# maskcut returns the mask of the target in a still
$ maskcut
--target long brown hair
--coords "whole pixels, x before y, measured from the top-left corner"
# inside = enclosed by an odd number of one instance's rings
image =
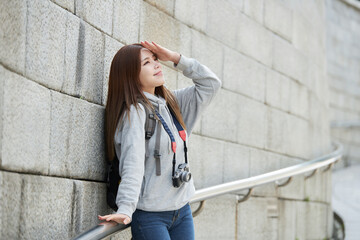
[[[143,93],[139,76],[141,68],[140,55],[140,50],[145,47],[138,43],[123,46],[115,55],[112,61],[110,70],[107,101],[105,111],[105,136],[107,157],[108,161],[112,161],[115,157],[114,138],[115,133],[119,120],[122,119],[125,112],[130,122],[130,106],[134,105],[137,110],[139,106],[137,101],[142,99],[148,107],[152,108],[151,104]],[[179,106],[175,97],[164,85],[155,88],[155,93],[165,99],[168,106],[172,111],[185,130],[186,127],[181,114]]]

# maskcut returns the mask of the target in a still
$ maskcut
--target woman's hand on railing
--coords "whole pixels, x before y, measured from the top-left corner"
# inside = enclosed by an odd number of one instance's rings
[[[126,225],[130,223],[131,221],[130,217],[124,214],[108,214],[110,215],[106,215],[102,216],[98,215],[98,219],[101,220],[110,221],[114,221],[118,223],[121,223]]]

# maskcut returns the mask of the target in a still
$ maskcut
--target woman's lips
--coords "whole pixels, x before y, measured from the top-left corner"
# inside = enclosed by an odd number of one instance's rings
[[[160,72],[154,75],[155,76],[161,76],[162,75],[162,71],[160,71]]]

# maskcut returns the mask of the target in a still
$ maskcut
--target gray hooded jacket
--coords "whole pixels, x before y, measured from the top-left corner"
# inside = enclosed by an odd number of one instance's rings
[[[146,159],[145,134],[144,127],[146,119],[146,115],[143,104],[139,104],[138,112],[132,104],[130,111],[130,123],[125,115],[120,121],[114,137],[115,150],[119,161],[119,172],[122,180],[119,186],[116,201],[118,208],[117,213],[126,214],[131,218],[136,208],[147,211],[166,211],[179,209],[189,202],[195,191],[193,178],[187,183],[178,188],[172,187],[172,165],[173,153],[171,147],[171,141],[163,126],[159,129],[157,124],[153,135],[148,141],[148,156]],[[177,99],[187,130],[185,135],[189,136],[196,122],[205,108],[207,107],[221,86],[221,82],[217,76],[208,68],[200,63],[195,59],[186,57],[182,54],[178,64],[174,63],[174,67],[182,71],[185,76],[192,79],[195,85],[185,88],[173,91],[173,93]],[[177,147],[176,152],[176,170],[178,165],[185,162],[184,151],[184,144],[178,133],[164,98],[143,92],[149,100],[159,112],[166,122],[175,138]],[[160,151],[161,157],[161,175],[157,177],[154,154],[156,134],[160,129],[161,133]],[[188,159],[191,172],[191,163],[192,159]]]

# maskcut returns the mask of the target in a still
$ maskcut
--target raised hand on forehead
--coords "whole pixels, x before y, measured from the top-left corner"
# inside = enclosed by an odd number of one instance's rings
[[[162,61],[172,61],[177,64],[180,58],[180,54],[176,52],[170,50],[152,41],[150,44],[148,41],[141,41],[141,43],[144,47],[148,49],[152,52],[157,55],[158,59]]]

